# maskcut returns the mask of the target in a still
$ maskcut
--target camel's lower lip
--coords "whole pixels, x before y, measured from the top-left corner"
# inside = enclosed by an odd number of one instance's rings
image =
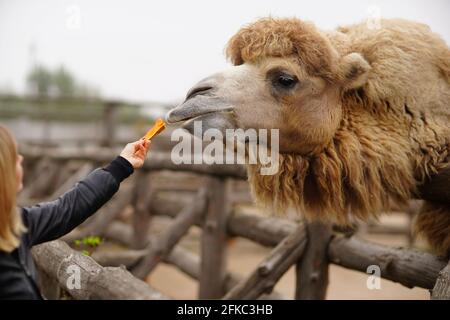
[[[200,121],[207,115],[213,114],[211,113],[206,113],[208,114],[203,114],[193,117],[186,119],[182,121],[177,122],[177,124],[181,125],[181,127],[185,127],[189,126],[192,122],[199,121]]]
[[[213,111],[215,112],[210,112],[199,115],[191,118],[184,121],[182,125],[184,127],[188,126],[194,122],[197,121],[202,121],[202,119],[210,116],[214,114],[224,113],[227,111]]]
[[[201,120],[203,117],[212,115],[213,114],[223,113],[230,112],[231,108],[229,109],[224,109],[211,111],[199,114],[196,114],[192,116],[176,120],[177,121],[170,121],[168,117],[167,116],[166,121],[168,124],[179,125],[185,125],[194,121]]]
[[[208,113],[198,114],[200,115],[195,115],[191,117],[181,119],[174,121],[168,121],[166,120],[167,123],[172,124],[182,124],[184,123],[193,121],[202,117],[206,115],[209,115],[217,112],[206,112]]]

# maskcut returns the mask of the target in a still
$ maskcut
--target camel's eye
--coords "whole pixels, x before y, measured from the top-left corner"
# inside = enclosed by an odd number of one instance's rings
[[[280,75],[278,78],[278,84],[283,87],[288,88],[290,88],[294,86],[296,82],[296,79],[293,77],[285,75]]]
[[[287,90],[294,88],[298,81],[297,77],[293,75],[286,73],[287,72],[277,71],[279,72],[274,72],[271,77],[271,81],[273,86],[278,89]]]

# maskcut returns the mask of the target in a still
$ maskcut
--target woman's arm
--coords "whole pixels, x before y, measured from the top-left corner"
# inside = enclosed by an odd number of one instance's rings
[[[43,203],[27,208],[23,208],[23,217],[24,223],[28,230],[26,235],[30,246],[58,238],[68,233],[84,221],[94,213],[109,200],[116,193],[119,188],[120,182],[127,177],[133,172],[133,168],[129,162],[123,158],[118,157],[105,168],[101,169],[97,169],[92,172],[83,180],[79,182],[70,190],[54,201]]]
[[[68,233],[84,221],[94,213],[109,200],[118,190],[121,182],[134,172],[134,168],[142,167],[149,143],[144,141],[139,141],[127,145],[120,155],[106,167],[97,169],[92,172],[83,180],[79,182],[70,190],[54,201],[39,204],[29,208],[24,208],[22,214],[24,223],[28,230],[26,234],[29,246],[56,239]]]

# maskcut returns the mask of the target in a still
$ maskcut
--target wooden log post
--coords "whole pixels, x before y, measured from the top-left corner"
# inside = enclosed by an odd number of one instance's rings
[[[434,300],[450,300],[450,262],[449,262],[446,267],[441,270],[432,291],[431,299]]]
[[[39,275],[39,287],[42,295],[45,299],[50,300],[59,300],[61,296],[62,292],[62,291],[57,279],[52,277],[41,269],[38,265],[37,268]]]
[[[154,290],[146,283],[132,276],[129,272],[122,268],[103,268],[90,257],[71,249],[68,245],[61,241],[57,240],[36,246],[32,249],[33,256],[38,266],[51,277],[57,280],[60,286],[71,295],[74,299],[158,299],[169,299]]]
[[[206,188],[201,188],[194,199],[191,204],[183,209],[172,222],[167,229],[159,236],[153,239],[147,249],[147,254],[131,272],[137,277],[143,279],[155,268],[158,263],[166,257],[181,238],[188,232],[189,228],[197,222],[204,214],[207,202],[206,194],[207,194]]]
[[[300,259],[305,249],[307,241],[307,236],[304,224],[300,224],[295,231],[287,237],[273,249],[269,256],[265,258],[253,272],[246,278],[240,282],[231,290],[225,295],[224,299],[229,300],[243,299],[247,300],[252,299],[256,299],[264,293],[270,293],[277,282],[286,271]]]
[[[200,299],[219,299],[224,295],[225,291],[226,269],[226,251],[228,210],[226,206],[226,190],[224,180],[210,176],[207,183],[209,192],[209,196],[208,207],[204,221],[201,239],[201,268],[198,295]]]
[[[296,288],[295,299],[300,300],[325,300],[328,283],[328,272],[329,266],[327,254],[328,246],[332,233],[331,226],[317,221],[306,223],[306,227],[308,238],[306,248],[301,260],[296,263]]]
[[[149,207],[153,192],[151,173],[138,172],[136,179],[135,188],[133,193],[134,197],[133,202],[134,209],[132,222],[134,231],[133,233],[132,246],[133,249],[145,249],[149,243],[148,232],[151,219],[151,214],[149,210]]]
[[[113,101],[109,101],[104,105],[103,118],[103,132],[101,141],[101,145],[105,147],[110,147],[114,146],[115,138],[115,132],[117,121],[118,107],[118,103]]]
[[[418,215],[423,204],[423,200],[410,200],[407,208],[406,213],[408,217],[408,230],[407,228],[408,241],[409,247],[413,247],[416,240],[416,235],[414,232],[414,222],[415,218]]]

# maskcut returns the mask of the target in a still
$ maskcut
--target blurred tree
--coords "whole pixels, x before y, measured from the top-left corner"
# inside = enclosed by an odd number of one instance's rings
[[[100,96],[99,89],[83,83],[79,83],[73,74],[62,65],[53,71],[42,65],[36,65],[29,71],[27,78],[27,83],[31,94],[41,96],[72,97],[79,97],[96,98]]]
[[[77,87],[76,91],[76,95],[80,97],[91,98],[96,98],[100,97],[100,93],[99,89],[95,88],[90,85],[83,84],[79,84]]]
[[[32,93],[36,94],[40,96],[45,96],[49,95],[52,84],[52,74],[48,69],[41,65],[35,65],[29,73],[27,77],[27,82],[31,89]]]
[[[76,83],[74,78],[72,74],[67,71],[62,65],[53,73],[52,83],[55,88],[57,95],[66,97],[70,97],[75,95],[76,91]]]

